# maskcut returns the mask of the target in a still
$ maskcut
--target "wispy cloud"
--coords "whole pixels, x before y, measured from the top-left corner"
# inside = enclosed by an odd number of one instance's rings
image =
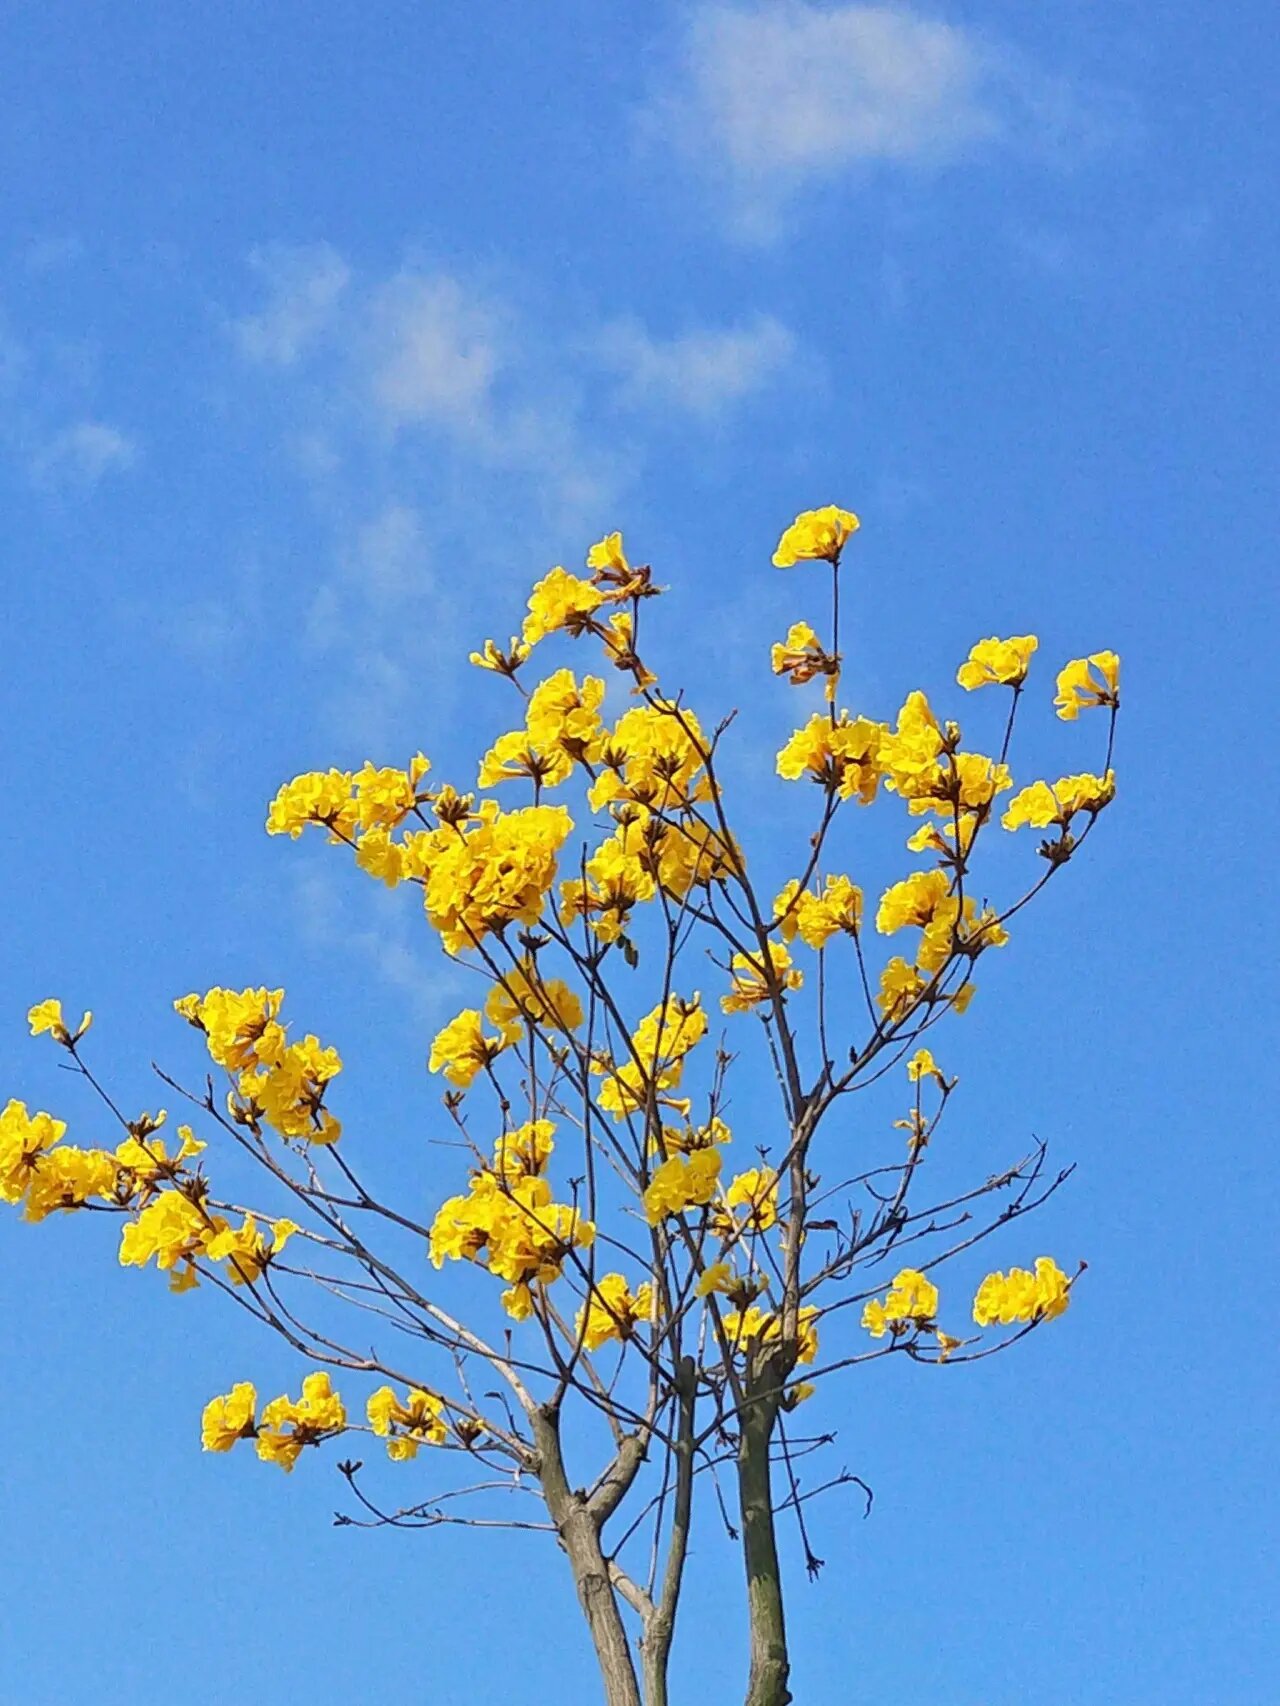
[[[705,4],[694,10],[686,25],[674,72],[644,110],[644,127],[718,182],[740,227],[754,237],[777,235],[785,207],[806,187],[873,167],[928,169],[1001,145],[1022,145],[1050,155],[1095,140],[1100,120],[1067,79],[1047,76],[1015,52],[966,29],[898,5],[819,6],[799,0],[774,0],[769,4]]]
[[[496,309],[467,290],[456,277],[441,273],[423,275],[410,273],[399,276],[376,293],[371,304],[372,391],[378,405],[393,424],[431,422],[472,434],[491,429],[494,381],[503,362],[498,345],[500,317]]]
[[[266,300],[257,312],[233,321],[233,329],[242,353],[253,361],[280,367],[293,367],[333,323],[350,279],[350,268],[328,244],[300,246],[270,245],[254,250],[248,262],[266,287]]]
[[[56,433],[31,454],[28,469],[34,482],[44,487],[94,488],[108,473],[130,469],[138,458],[136,441],[116,427],[102,421],[84,419]]]
[[[621,401],[630,406],[657,406],[706,418],[717,415],[772,382],[794,353],[795,341],[788,329],[772,316],[759,315],[741,325],[723,328],[703,327],[665,338],[655,336],[634,318],[615,322],[602,331],[597,348],[602,364],[619,378]]]

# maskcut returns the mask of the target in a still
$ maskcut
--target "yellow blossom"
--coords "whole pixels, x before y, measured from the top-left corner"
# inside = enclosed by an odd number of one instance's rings
[[[855,798],[867,805],[875,798],[881,774],[879,751],[885,733],[884,726],[862,717],[851,720],[844,712],[833,722],[829,716],[817,712],[806,725],[795,731],[777,755],[777,774],[787,780],[811,779],[846,800]]]
[[[826,676],[826,695],[829,701],[834,697],[839,670],[839,661],[827,654],[813,628],[806,622],[797,622],[790,627],[785,642],[774,643],[771,649],[771,667],[774,675],[787,675],[792,685],[804,685],[820,672]]]
[[[404,1401],[398,1399],[392,1387],[384,1386],[373,1393],[367,1401],[366,1414],[373,1433],[387,1440],[387,1454],[394,1461],[406,1461],[415,1457],[422,1444],[441,1445],[448,1437],[443,1400],[435,1394],[419,1388],[409,1388]]]
[[[212,1399],[202,1413],[202,1449],[209,1452],[228,1452],[240,1439],[253,1437],[255,1430],[256,1390],[250,1382],[241,1382],[234,1385],[230,1393]]]
[[[862,891],[846,875],[827,876],[823,892],[819,895],[809,890],[800,890],[798,882],[792,879],[774,901],[774,916],[784,940],[790,942],[798,934],[806,945],[816,950],[823,948],[831,937],[841,932],[856,936],[860,927],[863,901]]]
[[[1052,1319],[1062,1314],[1068,1306],[1071,1281],[1050,1257],[1039,1257],[1036,1261],[1034,1274],[1019,1268],[1012,1268],[1007,1275],[1000,1271],[987,1275],[979,1287],[974,1301],[973,1318],[978,1325],[1028,1323],[1041,1319]]]
[[[799,988],[803,982],[803,972],[793,967],[789,951],[781,943],[767,942],[767,958],[757,950],[753,953],[734,953],[730,965],[732,981],[730,992],[721,997],[721,1008],[725,1013],[746,1012],[772,999],[775,989],[792,990]]]
[[[1109,769],[1103,777],[1087,773],[1064,777],[1051,785],[1043,781],[1034,782],[1021,790],[1010,802],[1000,821],[1007,830],[1015,830],[1023,826],[1042,828],[1057,825],[1066,829],[1075,814],[1082,811],[1095,815],[1113,800],[1115,795],[1115,772]]]
[[[346,1410],[339,1395],[334,1392],[328,1372],[318,1371],[307,1375],[303,1380],[300,1399],[294,1400],[283,1394],[263,1408],[256,1436],[256,1450],[261,1460],[276,1463],[287,1472],[291,1471],[303,1448],[343,1431],[346,1426]]]
[[[757,1346],[767,1346],[779,1343],[782,1337],[782,1320],[777,1314],[751,1306],[740,1312],[727,1313],[723,1319],[724,1330],[734,1351],[749,1356]],[[816,1321],[819,1312],[816,1306],[803,1306],[798,1310],[797,1333],[797,1363],[809,1364],[815,1360],[819,1345]]]
[[[438,1032],[433,1040],[428,1065],[429,1072],[442,1072],[450,1083],[464,1090],[470,1087],[476,1076],[500,1054],[506,1045],[504,1038],[487,1036],[483,1030],[482,1017],[479,1011],[468,1009],[460,1013]]]
[[[1026,679],[1032,656],[1039,644],[1035,635],[1022,635],[1003,640],[993,636],[976,643],[957,672],[957,682],[964,688],[970,691],[989,684],[1019,685]]]
[[[861,1323],[873,1338],[882,1338],[887,1330],[897,1333],[933,1323],[937,1312],[939,1297],[937,1289],[919,1270],[907,1268],[897,1274],[883,1301],[872,1299],[865,1305]]]
[[[941,1088],[946,1088],[946,1082],[934,1059],[930,1050],[922,1046],[907,1063],[907,1072],[909,1081],[918,1082],[927,1077],[933,1078]]]
[[[576,1319],[576,1329],[586,1349],[593,1352],[612,1339],[624,1341],[630,1338],[636,1326],[649,1318],[652,1308],[653,1292],[649,1282],[642,1283],[633,1295],[621,1273],[609,1273],[596,1281],[585,1308],[579,1310]]]
[[[522,633],[524,643],[530,647],[552,632],[567,630],[573,634],[581,632],[605,597],[596,585],[570,574],[558,565],[549,571],[533,588],[528,603],[529,613],[524,622]]]
[[[860,527],[859,519],[854,513],[832,506],[801,512],[782,534],[772,559],[774,565],[785,568],[807,560],[824,559],[837,563],[847,539]]]
[[[532,647],[513,635],[505,652],[491,639],[485,639],[482,650],[469,653],[469,662],[474,666],[511,677],[529,657]]]
[[[743,1230],[759,1234],[769,1230],[777,1221],[778,1175],[771,1168],[753,1168],[737,1175],[728,1183],[724,1198],[725,1212],[716,1217],[715,1230],[720,1237],[727,1237]],[[745,1215],[739,1217],[736,1212],[745,1208]]]
[[[1103,651],[1068,663],[1058,675],[1055,702],[1058,716],[1064,720],[1076,720],[1081,709],[1097,706],[1118,707],[1120,660],[1115,652]]]
[[[35,1005],[29,1010],[28,1019],[31,1036],[49,1033],[56,1042],[69,1046],[77,1042],[90,1028],[92,1021],[92,1013],[86,1010],[76,1031],[72,1034],[65,1022],[60,1000],[50,998]]]
[[[660,1165],[654,1172],[643,1194],[643,1202],[649,1225],[656,1225],[664,1218],[683,1213],[687,1208],[704,1206],[710,1202],[715,1192],[721,1168],[721,1156],[718,1150],[710,1148],[695,1151],[688,1156],[674,1155]]]

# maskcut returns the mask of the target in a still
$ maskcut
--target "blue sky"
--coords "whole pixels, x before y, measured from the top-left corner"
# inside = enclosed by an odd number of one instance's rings
[[[57,1110],[85,1142],[106,1135],[22,1018],[47,993],[97,1012],[96,1055],[127,1102],[155,1107],[149,1060],[197,1069],[171,998],[215,982],[285,984],[295,1016],[338,1044],[383,1164],[440,1117],[422,1063],[431,1030],[462,1003],[406,898],[375,893],[323,847],[266,840],[262,810],[280,780],[312,765],[402,762],[421,744],[446,774],[502,724],[477,725],[466,650],[512,628],[530,580],[616,525],[670,587],[664,655],[673,672],[711,667],[719,709],[743,704],[739,787],[771,860],[770,744],[790,727],[797,698],[764,678],[764,648],[812,595],[767,565],[775,534],[799,507],[837,501],[861,512],[846,683],[860,710],[888,716],[911,685],[939,691],[979,635],[1035,630],[1044,659],[1027,774],[1095,763],[1088,734],[1053,722],[1044,690],[1058,660],[1113,645],[1127,665],[1118,802],[1083,859],[1028,917],[945,1050],[961,1079],[949,1138],[981,1172],[1040,1134],[1080,1170],[1035,1225],[991,1248],[996,1266],[1049,1250],[1091,1266],[1070,1315],[1010,1357],[945,1375],[887,1362],[815,1401],[877,1503],[817,1510],[821,1582],[791,1589],[799,1700],[983,1706],[1258,1702],[1275,1691],[1273,1227],[1280,1202],[1267,1117],[1274,909],[1265,899],[1275,816],[1260,757],[1277,663],[1274,575],[1275,36],[1270,8],[1074,3],[901,7],[312,4],[96,7],[43,0],[0,21],[0,557],[8,644],[0,690],[15,827],[0,849],[7,941],[0,995],[2,1091]],[[16,1615],[0,1664],[5,1696],[32,1706],[239,1699],[281,1686],[318,1706],[377,1697],[489,1698],[519,1652],[530,1697],[593,1697],[566,1573],[549,1547],[470,1534],[358,1535],[327,1526],[342,1489],[328,1461],[290,1476],[197,1450],[200,1406],[237,1377],[279,1391],[293,1366],[204,1295],[172,1300],[157,1279],[115,1266],[113,1228],[75,1221],[2,1228],[4,1598]],[[707,1525],[684,1614],[680,1699],[736,1697],[738,1562]]]

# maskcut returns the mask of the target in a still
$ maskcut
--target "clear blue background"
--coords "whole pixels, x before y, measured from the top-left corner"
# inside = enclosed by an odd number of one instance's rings
[[[440,1118],[422,1062],[431,1029],[459,1005],[408,896],[383,896],[322,848],[266,840],[261,815],[279,780],[309,765],[474,754],[489,732],[467,722],[469,645],[512,629],[530,579],[616,525],[668,583],[666,659],[714,671],[719,710],[742,702],[741,787],[770,850],[766,770],[797,701],[762,678],[765,646],[813,593],[767,566],[775,534],[797,508],[836,500],[860,510],[847,682],[858,709],[885,716],[912,684],[939,690],[978,635],[1036,630],[1043,644],[1030,766],[1090,768],[1097,726],[1054,724],[1045,688],[1058,660],[1106,645],[1126,658],[1120,801],[1083,861],[1032,912],[939,1052],[963,1080],[947,1138],[982,1174],[1040,1133],[1080,1170],[1038,1222],[990,1249],[1004,1263],[1048,1249],[1091,1268],[1069,1316],[1008,1358],[942,1375],[888,1361],[818,1399],[844,1462],[875,1485],[872,1518],[837,1494],[813,1516],[823,1578],[790,1590],[798,1700],[940,1706],[1251,1705],[1276,1697],[1274,990],[1275,280],[1276,35],[1270,5],[958,4],[897,14],[889,58],[862,64],[840,8],[778,10],[782,28],[842,42],[850,83],[788,173],[771,164],[806,106],[802,61],[761,54],[780,128],[749,101],[734,131],[706,92],[753,68],[751,14],[717,70],[715,21],[695,6],[303,4],[113,7],[12,3],[0,25],[0,556],[6,638],[0,683],[9,825],[0,856],[7,928],[0,994],[2,1091],[60,1111],[85,1142],[110,1135],[22,1018],[47,993],[97,1010],[96,1055],[127,1102],[156,1106],[148,1060],[197,1071],[171,998],[215,981],[284,983],[296,1017],[344,1050],[343,1094],[384,1164]],[[279,1391],[293,1366],[205,1293],[182,1299],[114,1260],[114,1227],[77,1218],[35,1227],[1,1226],[4,1698],[38,1706],[253,1698],[486,1700],[502,1694],[589,1701],[595,1684],[564,1568],[538,1537],[360,1535],[327,1526],[342,1489],[330,1462],[309,1458],[292,1478],[197,1450],[200,1406],[237,1377]],[[740,1698],[739,1560],[707,1523],[698,1540],[678,1646],[678,1701]],[[920,52],[941,38],[958,70],[940,94],[920,96]],[[889,129],[842,130],[870,106]]]

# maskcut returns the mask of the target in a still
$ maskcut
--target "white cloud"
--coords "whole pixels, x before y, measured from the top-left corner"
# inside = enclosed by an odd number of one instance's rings
[[[374,370],[371,387],[377,404],[394,423],[430,422],[468,431],[479,431],[488,424],[493,386],[500,364],[497,342],[498,316],[449,274],[408,274],[395,279],[379,293],[373,305]]]
[[[655,405],[704,417],[713,416],[768,384],[792,356],[795,342],[786,327],[770,316],[759,315],[739,326],[724,328],[700,328],[666,339],[653,336],[636,320],[615,321],[601,336],[597,348],[602,363],[620,378],[622,400],[631,405]]]
[[[332,324],[350,280],[350,271],[340,255],[327,244],[301,246],[271,245],[254,251],[249,258],[251,266],[267,284],[268,300],[260,312],[232,322],[239,348],[250,359],[268,366],[291,367]]]
[[[349,569],[371,599],[381,605],[397,603],[410,596],[419,595],[429,587],[430,581],[422,516],[414,507],[391,501],[358,529],[350,557]]]
[[[47,486],[64,485],[92,489],[108,472],[128,469],[136,462],[138,453],[136,442],[120,430],[104,422],[85,419],[59,432],[33,455],[30,462],[30,473],[37,484]]]
[[[860,5],[819,6],[800,0],[774,0],[769,4],[706,4],[696,9],[686,29],[679,64],[644,112],[645,127],[728,185],[732,215],[753,236],[776,235],[781,208],[805,186],[873,166],[924,167],[941,165],[984,144],[1018,141],[1045,154],[1066,154],[1093,129],[1093,119],[1069,81],[1046,77],[1012,52],[991,45],[967,29],[919,14],[906,6]]]

